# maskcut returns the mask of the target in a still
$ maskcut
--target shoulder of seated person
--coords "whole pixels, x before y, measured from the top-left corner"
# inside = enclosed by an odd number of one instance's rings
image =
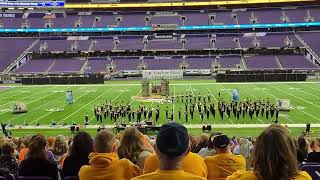
[[[230,176],[228,176],[226,180],[236,180],[240,179],[247,180],[256,180],[257,178],[253,171],[247,171],[239,170],[235,172]]]
[[[302,180],[312,180],[311,176],[305,171],[300,171],[297,179]]]

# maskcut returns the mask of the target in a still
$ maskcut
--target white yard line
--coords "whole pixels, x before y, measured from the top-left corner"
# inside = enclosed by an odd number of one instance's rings
[[[61,99],[62,98],[66,98],[63,96],[60,97],[52,101],[48,101],[48,102],[36,108],[31,110],[32,111],[28,111],[28,113],[24,113],[17,116],[8,120],[10,125],[11,121],[12,123],[12,120],[14,120],[22,116],[26,115],[31,112],[35,111],[42,108],[43,107],[49,104],[53,104],[52,103],[57,101]]]
[[[320,93],[320,89],[318,89],[308,86],[304,86],[311,89],[312,89],[316,91],[319,91]],[[320,85],[319,86],[320,88]]]
[[[218,107],[218,101],[212,93],[208,87],[207,88],[207,89],[211,95],[215,100],[217,102],[216,107]],[[226,112],[224,112],[224,113],[228,119],[231,123],[232,125],[233,123],[233,122],[230,117],[228,117]]]
[[[311,117],[317,120],[318,121],[320,121],[319,119],[312,115],[306,112],[301,109],[296,109]],[[263,91],[269,94],[277,99],[282,99],[276,96],[271,93],[267,92],[269,91]],[[257,88],[259,88],[257,86],[253,85],[251,86],[253,86]],[[290,122],[294,123],[294,122],[288,119]]]
[[[11,86],[8,86],[8,89],[4,90],[0,90],[0,94],[2,97],[6,95],[6,94],[13,93],[17,91],[18,91],[22,90],[20,89],[24,87],[21,86],[20,88],[16,87],[15,88],[11,88]],[[7,99],[5,98],[17,95],[15,94],[8,96],[4,98],[1,98],[0,100]],[[14,90],[9,90],[12,89]]]
[[[114,101],[128,89],[127,87],[126,89],[122,91],[112,100],[110,101],[113,102]],[[89,123],[96,117],[94,116],[92,116],[88,122]],[[110,90],[113,88],[109,89]],[[95,100],[98,98],[94,99]],[[121,89],[120,88],[120,90],[121,90]],[[102,114],[101,113],[101,115],[102,115]]]
[[[254,112],[253,116],[256,117],[261,124],[265,124],[264,123],[260,118],[255,115],[255,114]],[[227,90],[227,91],[232,97],[232,93]],[[226,89],[223,85],[219,85],[221,86],[225,89]],[[252,95],[255,99],[259,99],[257,98],[253,95]]]
[[[64,117],[62,121],[58,122],[58,124],[63,121],[64,121],[73,115],[78,112],[82,109],[87,106],[101,97],[111,90],[113,88],[109,88],[108,90],[103,93],[92,100],[77,110],[66,117]]]
[[[142,88],[141,90],[134,96],[138,96],[142,91]],[[130,106],[133,102],[135,100],[131,97],[132,100],[131,101],[129,104]]]
[[[19,101],[21,101],[23,99],[28,98],[32,96],[36,95],[48,90],[55,88],[56,87],[51,87],[53,88],[46,89],[37,93],[29,95],[30,96],[26,96],[20,99],[16,99]],[[6,103],[2,105],[0,105],[0,107],[2,107],[6,105],[7,104],[9,104],[13,102],[9,102],[7,103]],[[29,104],[37,100],[39,100],[37,99],[32,101],[31,101],[25,104]],[[40,99],[45,98],[43,97],[47,97],[45,96],[40,98],[38,99]]]
[[[54,113],[54,111],[50,111],[52,112],[49,112],[46,114],[38,118],[30,123],[28,124],[31,124],[35,122],[37,122],[44,117],[45,117],[53,113]],[[81,99],[80,98],[84,96],[85,96],[91,92],[88,92],[80,96],[73,100]],[[61,106],[58,108],[62,108],[68,105],[69,104],[65,104]]]
[[[173,106],[173,114],[175,111],[175,102],[172,102]],[[174,87],[174,92],[173,96],[175,97],[175,84]]]
[[[61,87],[65,86],[70,87],[90,87],[99,86],[97,87],[105,86],[109,86],[113,87],[120,86],[141,86],[141,84],[139,83],[118,84],[112,84],[112,80],[107,82],[111,82],[111,83],[105,84],[90,84],[92,85],[85,84],[87,85],[82,84],[78,84],[62,85],[23,85],[23,87],[39,87],[54,86]],[[190,81],[192,82],[188,84],[197,85],[206,85],[233,84],[239,85],[244,84],[246,85],[251,84],[319,84],[319,82],[237,82],[239,83],[235,82],[230,83],[226,82],[222,83],[215,82],[209,83],[211,82],[201,83],[192,83],[193,80]],[[171,85],[181,86],[185,86],[187,84],[184,82],[180,82],[182,83],[171,83]],[[21,85],[19,86],[8,86],[11,87],[22,87]]]
[[[280,91],[285,93],[289,95],[299,99],[303,101],[313,105],[319,108],[320,108],[320,106],[313,103],[304,99],[294,95],[283,90],[274,86],[270,85],[267,86],[269,86]]]
[[[320,98],[320,97],[310,93],[304,91],[298,88],[299,89],[295,89],[309,95],[314,96],[312,97]],[[290,87],[291,88],[296,88],[291,86],[290,86],[286,84],[286,86]]]

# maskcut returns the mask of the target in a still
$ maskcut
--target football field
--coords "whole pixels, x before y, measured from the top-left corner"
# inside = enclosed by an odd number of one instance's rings
[[[197,128],[202,126],[202,122],[199,114],[196,110],[192,121],[189,116],[187,124],[184,116],[185,104],[181,102],[169,103],[160,103],[156,101],[148,102],[139,102],[132,98],[141,94],[141,81],[107,81],[102,85],[35,85],[31,86],[15,85],[2,85],[0,88],[0,122],[18,126],[22,126],[27,123],[29,126],[44,125],[50,125],[52,120],[61,126],[63,122],[69,125],[73,123],[82,124],[84,121],[84,114],[88,111],[91,126],[99,124],[94,116],[93,107],[109,101],[120,104],[131,104],[132,109],[136,109],[141,105],[155,109],[159,103],[160,109],[160,119],[157,124],[162,124],[166,122],[165,114],[164,110],[168,107],[169,112],[173,111],[175,121],[186,124],[190,128]],[[239,93],[240,101],[247,99],[255,100],[259,99],[263,100],[270,99],[270,102],[275,103],[276,99],[289,99],[291,104],[291,110],[288,112],[280,112],[279,119],[279,123],[288,125],[294,127],[303,127],[308,121],[315,126],[320,125],[320,83],[316,82],[300,82],[296,83],[292,82],[258,83],[217,83],[212,80],[174,80],[170,82],[170,94],[176,95],[187,94],[206,96],[211,95],[211,101],[217,106],[219,92],[224,100],[228,102],[232,101],[232,93],[234,89],[238,89]],[[228,118],[221,119],[217,112],[215,119],[211,114],[208,120],[205,115],[203,123],[222,128],[247,127],[253,128],[258,127],[263,127],[273,122],[276,119],[268,119],[264,116],[254,116],[252,121],[247,114],[243,119],[241,115],[239,120],[232,115]],[[26,103],[28,112],[21,114],[12,114],[12,106],[14,101]],[[69,105],[66,102],[66,90],[72,90],[74,97],[74,103]],[[103,123],[111,125],[115,123],[108,117]],[[182,113],[180,121],[177,113],[180,108]]]

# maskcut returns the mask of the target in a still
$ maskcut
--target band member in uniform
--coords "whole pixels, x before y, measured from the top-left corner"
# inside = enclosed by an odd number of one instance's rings
[[[266,118],[269,119],[269,116],[270,108],[268,104],[266,107]]]
[[[270,111],[271,118],[273,118],[274,114],[274,106],[272,105],[271,104]]]
[[[276,121],[278,121],[279,113],[279,109],[277,108],[275,108],[275,113]]]
[[[188,120],[188,111],[185,111],[185,121],[187,124]]]
[[[159,112],[160,111],[156,110],[156,122],[158,122],[159,116]]]
[[[208,111],[206,111],[207,120],[209,120],[210,112]]]
[[[258,118],[260,110],[260,106],[258,105],[257,105],[255,110],[256,112],[256,117]]]
[[[181,106],[178,111],[178,117],[180,121],[181,119]]]
[[[253,105],[250,109],[249,107],[249,115],[251,120],[252,120],[254,113],[254,107]]]
[[[261,115],[263,118],[265,109],[265,104],[263,102],[261,105]]]
[[[85,117],[85,124],[88,124],[89,118],[88,112],[86,112]]]
[[[168,106],[165,110],[166,119],[168,119]]]
[[[237,119],[239,120],[241,112],[240,106],[237,106],[237,110],[236,108],[237,112]]]
[[[137,111],[137,123],[140,124],[141,120],[141,109]]]
[[[310,134],[310,129],[311,125],[312,124],[308,123],[306,125],[306,132],[309,136]]]
[[[229,104],[226,109],[226,111],[228,118],[230,118],[231,110],[231,105]]]
[[[203,123],[203,119],[204,117],[203,113],[200,113],[201,122]]]

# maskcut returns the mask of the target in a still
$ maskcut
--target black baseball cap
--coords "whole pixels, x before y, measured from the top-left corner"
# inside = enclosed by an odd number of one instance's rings
[[[213,143],[213,145],[214,147],[222,149],[227,147],[230,143],[230,141],[229,137],[223,134],[219,134],[219,135],[214,136],[212,141]]]
[[[161,127],[157,136],[156,143],[158,151],[170,157],[177,157],[181,155],[188,149],[189,145],[189,138],[187,130],[184,126],[175,122],[170,122],[166,124],[165,124]]]

